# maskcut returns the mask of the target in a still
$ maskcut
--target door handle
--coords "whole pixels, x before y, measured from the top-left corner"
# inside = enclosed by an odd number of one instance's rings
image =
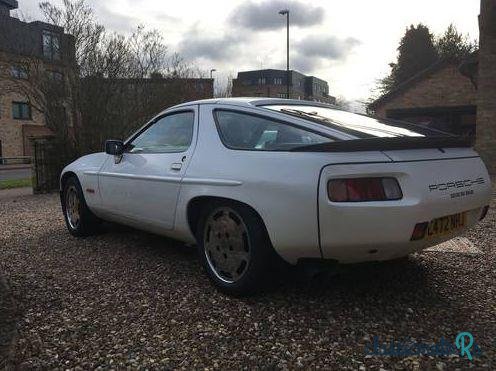
[[[171,171],[172,170],[178,171],[181,170],[182,166],[182,163],[172,163],[171,167]]]

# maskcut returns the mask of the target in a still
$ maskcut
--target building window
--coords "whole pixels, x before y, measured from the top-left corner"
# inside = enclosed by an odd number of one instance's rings
[[[43,31],[43,53],[44,57],[53,60],[60,60],[60,37],[58,34],[48,31]]]
[[[287,94],[285,93],[278,93],[278,98],[285,99],[287,98]]]
[[[28,78],[28,74],[26,69],[24,67],[18,66],[12,66],[11,69],[11,75],[13,78],[20,79],[26,79]]]
[[[282,85],[282,78],[274,78],[274,85]]]
[[[260,77],[258,80],[258,84],[261,85],[265,85],[266,83],[266,78],[264,77]]]
[[[31,108],[29,104],[30,103],[20,102],[12,102],[12,115],[13,119],[24,120],[31,120]]]

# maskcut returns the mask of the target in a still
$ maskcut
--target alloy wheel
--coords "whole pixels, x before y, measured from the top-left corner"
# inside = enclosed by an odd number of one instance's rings
[[[66,191],[65,201],[66,215],[68,222],[70,226],[74,230],[78,228],[80,223],[81,217],[80,213],[81,213],[80,201],[78,195],[76,187],[72,184]]]
[[[227,283],[233,283],[237,281],[246,273],[250,260],[251,250],[247,227],[238,213],[228,207],[221,207],[216,209],[209,215],[205,224],[204,235],[203,239],[206,258],[211,269],[218,278]]]

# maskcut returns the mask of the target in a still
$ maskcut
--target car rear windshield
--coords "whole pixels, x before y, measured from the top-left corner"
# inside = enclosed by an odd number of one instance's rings
[[[245,150],[270,151],[286,151],[295,149],[304,146],[326,143],[332,141],[332,139],[322,134],[311,131],[302,127],[298,127],[284,122],[274,120],[270,118],[231,110],[216,109],[214,115],[220,137],[225,146],[232,149]]]
[[[414,124],[400,121],[384,119],[377,119],[365,115],[352,113],[337,109],[325,107],[304,105],[267,105],[263,107],[289,115],[294,116],[324,125],[331,128],[361,139],[372,138],[405,137],[428,137],[433,136],[438,137],[451,135],[444,132]]]

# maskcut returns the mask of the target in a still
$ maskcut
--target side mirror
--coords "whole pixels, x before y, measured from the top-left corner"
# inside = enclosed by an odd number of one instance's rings
[[[119,156],[123,154],[124,150],[124,143],[120,140],[107,140],[105,143],[105,152],[110,155]]]

